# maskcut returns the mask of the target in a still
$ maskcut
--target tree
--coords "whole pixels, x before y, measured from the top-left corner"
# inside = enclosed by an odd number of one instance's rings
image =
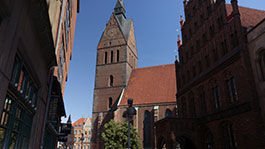
[[[111,121],[105,124],[104,127],[105,131],[102,134],[102,138],[104,142],[105,148],[106,149],[122,149],[127,148],[128,144],[128,136],[127,138],[128,130],[128,122],[121,123],[117,123],[113,120],[111,120]],[[140,148],[139,136],[135,128],[134,127],[130,127],[130,148],[133,149],[140,149],[141,147]]]

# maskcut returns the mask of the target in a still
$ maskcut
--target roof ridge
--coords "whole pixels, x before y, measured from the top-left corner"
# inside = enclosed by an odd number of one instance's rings
[[[242,6],[238,5],[239,8],[243,8],[253,10],[262,11],[260,12],[265,12],[265,10],[258,9],[256,8],[252,8],[244,6]],[[228,5],[233,6],[231,4],[227,3],[225,4]]]
[[[150,66],[144,67],[136,68],[133,70],[138,70],[149,69],[161,67],[166,66],[176,65],[174,63],[172,64],[166,64],[160,65]]]

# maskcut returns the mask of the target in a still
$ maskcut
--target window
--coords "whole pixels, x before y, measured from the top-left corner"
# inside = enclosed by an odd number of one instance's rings
[[[186,99],[183,97],[181,101],[182,101],[182,105],[181,112],[183,117],[186,117],[187,113],[187,110]]]
[[[205,57],[206,67],[208,68],[210,64],[209,63],[209,55],[206,55]]]
[[[226,149],[237,149],[237,144],[234,130],[233,129],[233,125],[230,123],[226,123],[222,124],[223,135],[225,148]]]
[[[119,50],[117,50],[117,61],[118,63],[120,58],[119,57]]]
[[[220,97],[221,99],[220,94],[220,88],[217,86],[213,88],[212,89],[214,102],[215,108],[218,109],[220,108]]]
[[[113,83],[114,79],[112,75],[111,75],[109,79],[109,86],[112,87],[113,87]]]
[[[225,39],[222,43],[221,41],[221,46],[223,53],[223,55],[227,54],[228,51],[227,46],[226,40]]]
[[[81,134],[81,130],[79,130],[79,134]],[[81,125],[80,126],[81,128]]]
[[[193,79],[196,75],[196,68],[193,64],[192,68],[193,72]]]
[[[166,117],[171,117],[172,115],[172,111],[170,109],[166,109],[165,116]]]
[[[198,63],[199,73],[203,72],[202,71],[202,65],[200,60]]]
[[[22,60],[17,56],[15,57],[15,61],[14,63],[12,77],[10,82],[13,87],[17,90],[17,92],[21,94],[24,99],[24,101],[27,101],[32,104],[33,107],[35,107],[37,103],[37,89],[33,81],[33,80],[27,70],[25,65],[24,65]]]
[[[4,102],[4,106],[0,119],[0,148],[2,148],[4,144],[8,145],[5,147],[10,148],[22,148],[22,144],[23,144],[23,148],[28,148],[29,143],[33,116],[28,113],[26,109],[25,109],[17,102],[15,98],[9,95],[7,95],[5,100]],[[7,141],[9,141],[9,144],[7,144]]]
[[[201,112],[202,114],[206,114],[207,110],[207,108],[205,94],[204,88],[200,87],[200,91],[199,95],[201,102]]]
[[[209,149],[214,149],[214,139],[212,133],[208,133],[206,136],[206,148]]]
[[[195,103],[193,95],[190,95],[190,101],[189,105],[190,115],[191,117],[195,117],[196,116]]]
[[[113,51],[111,51],[111,63],[113,63]]]
[[[109,63],[107,61],[108,54],[109,53],[105,52],[105,64]]]
[[[265,50],[264,49],[260,52],[259,52],[257,61],[258,65],[257,63],[259,70],[260,77],[261,79],[259,80],[264,81],[265,81]]]
[[[144,148],[151,148],[151,113],[149,111],[145,111],[144,116],[144,138],[143,142],[144,144]]]
[[[230,102],[234,102],[238,100],[238,96],[236,84],[234,77],[230,78],[230,79],[226,81],[229,94]]]
[[[109,109],[110,111],[112,107],[112,103],[113,101],[111,97],[109,99]]]
[[[77,130],[76,129],[74,134],[76,135],[77,134]]]
[[[218,57],[217,49],[215,48],[213,48],[214,61],[217,61]]]
[[[1,24],[3,20],[2,16],[0,14],[0,27],[1,25]]]

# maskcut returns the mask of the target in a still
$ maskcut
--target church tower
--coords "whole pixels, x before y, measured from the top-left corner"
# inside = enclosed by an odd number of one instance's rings
[[[92,148],[103,148],[103,143],[101,140],[101,134],[105,123],[114,118],[113,113],[116,109],[120,96],[122,93],[124,88],[127,86],[132,70],[137,67],[137,53],[135,37],[133,23],[133,19],[126,19],[125,9],[123,0],[117,0],[114,10],[105,28],[98,45],[97,50],[96,74],[95,77],[94,98],[93,101],[93,117],[92,144]]]

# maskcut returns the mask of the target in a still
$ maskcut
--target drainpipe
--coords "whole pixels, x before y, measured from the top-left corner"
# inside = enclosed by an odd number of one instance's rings
[[[53,66],[51,72],[50,77],[51,75],[49,87],[48,94],[46,102],[45,116],[44,118],[42,131],[41,136],[41,140],[40,149],[43,149],[44,145],[44,137],[46,128],[46,124],[48,115],[49,107],[51,99],[51,93],[53,81],[54,68]],[[65,0],[62,0],[61,14],[60,17],[58,30],[57,35],[55,49],[55,55],[57,55],[58,48],[59,43],[59,39],[61,31],[64,13],[65,11]]]

